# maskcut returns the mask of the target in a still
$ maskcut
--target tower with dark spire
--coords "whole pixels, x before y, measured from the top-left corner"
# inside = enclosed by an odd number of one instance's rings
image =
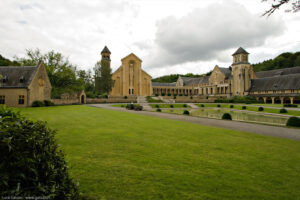
[[[249,90],[251,86],[251,81],[255,76],[253,69],[248,60],[248,56],[249,54],[246,50],[241,47],[235,51],[235,53],[231,56],[233,56],[232,71],[232,95],[237,96],[242,96],[247,95]]]
[[[108,49],[106,45],[103,50],[101,52],[102,59],[103,59],[109,62],[109,64],[111,60],[110,57],[111,53],[109,49]]]

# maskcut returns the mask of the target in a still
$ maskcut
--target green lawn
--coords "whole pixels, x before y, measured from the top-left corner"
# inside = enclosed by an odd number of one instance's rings
[[[157,105],[160,107],[158,108],[189,108],[190,106],[186,104],[152,104],[148,104],[153,108],[157,108]],[[170,106],[172,105],[173,107]]]
[[[233,105],[234,107],[233,109],[243,110],[242,107],[245,106],[246,106],[246,109],[244,109],[250,111],[254,111],[258,112],[258,107],[251,104],[240,105],[234,104],[222,104],[212,103],[210,104],[202,104],[206,107],[217,107],[217,105],[220,105],[222,109],[223,108],[230,108],[230,105]],[[264,108],[264,111],[259,111],[261,112],[272,113],[281,114],[280,112],[280,109],[272,108],[267,108],[262,105],[260,106]],[[282,113],[282,114],[287,115],[291,115],[300,116],[300,111],[290,110],[286,110],[289,112],[285,113]],[[200,107],[201,107],[201,104],[195,104]],[[265,104],[263,104],[266,106],[269,106]],[[254,105],[258,105],[260,104],[256,104]],[[276,105],[275,103],[274,105]],[[287,109],[286,107],[285,109]]]
[[[81,194],[98,199],[116,200],[123,199],[170,199],[174,200],[193,199],[214,199],[231,200],[264,199],[271,200],[275,199],[296,200],[300,199],[300,142],[217,128],[141,115],[84,106],[59,106],[55,107],[31,108],[20,109],[24,114],[32,119],[48,120],[49,126],[58,130],[57,139],[65,153],[70,167],[71,176],[79,181]]]

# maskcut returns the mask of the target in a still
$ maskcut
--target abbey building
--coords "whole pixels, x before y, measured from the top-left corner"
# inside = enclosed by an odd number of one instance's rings
[[[113,73],[112,77],[115,82],[110,96],[126,96],[130,95],[134,96],[169,95],[177,95],[200,96],[219,98],[229,98],[233,96],[253,96],[260,100],[262,100],[266,103],[300,103],[300,67],[287,68],[283,69],[259,72],[255,73],[251,65],[248,60],[249,53],[241,47],[233,54],[233,62],[231,68],[223,68],[216,65],[210,76],[204,76],[199,78],[179,77],[177,81],[173,83],[165,83],[151,82],[152,77],[142,69],[142,60],[132,53],[120,60],[123,64]],[[110,60],[110,52],[106,46],[101,53],[102,59],[106,59]]]

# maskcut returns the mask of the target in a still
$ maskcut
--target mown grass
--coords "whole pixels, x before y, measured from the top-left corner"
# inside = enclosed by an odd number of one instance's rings
[[[65,152],[70,168],[71,176],[79,182],[80,191],[83,195],[97,199],[117,200],[122,199],[170,199],[174,200],[191,199],[211,199],[234,200],[261,199],[276,200],[280,199],[291,200],[300,199],[300,142],[217,128],[183,122],[102,109],[85,106],[58,106],[56,107],[30,108],[20,109],[22,113],[34,120],[46,120],[49,126],[58,130],[56,137],[61,147]]]
[[[213,103],[209,104],[203,104],[205,108],[206,107],[217,107],[217,105],[220,105],[221,108],[230,108],[230,105],[231,105],[235,106],[231,109],[243,110],[254,111],[258,112],[273,113],[280,114],[280,109],[272,108],[267,108],[263,106],[260,106],[264,108],[264,110],[262,111],[258,111],[258,109],[259,107],[251,105],[252,104],[239,105],[233,104],[222,104]],[[300,116],[300,111],[292,110],[287,110],[287,113],[282,113],[286,115],[291,115]],[[201,104],[195,104],[200,107],[201,107]],[[246,109],[242,109],[243,106],[246,106]],[[257,104],[255,105],[259,105],[261,104]],[[285,109],[287,109],[286,107]]]

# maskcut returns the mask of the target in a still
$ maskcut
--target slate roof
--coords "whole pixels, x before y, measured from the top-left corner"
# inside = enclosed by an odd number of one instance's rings
[[[103,50],[102,49],[101,54],[104,53],[109,53],[110,54],[111,53],[109,49],[108,49],[106,45]]]
[[[255,73],[258,78],[272,77],[277,76],[292,74],[295,74],[300,73],[300,66],[298,67],[287,68],[281,69],[273,70],[257,72]]]
[[[0,84],[0,88],[27,88],[30,84],[38,68],[37,66],[26,66],[22,67],[18,66],[17,67],[13,66],[0,66],[0,75],[2,76]],[[21,78],[23,78],[23,81],[20,81]],[[7,79],[6,80],[4,83],[3,79]]]
[[[233,56],[239,54],[249,54],[246,50],[241,47],[239,47],[239,49],[233,54],[231,55]]]
[[[219,67],[220,71],[225,75],[225,78],[230,79],[232,76],[231,70],[228,68],[223,68]]]
[[[185,77],[181,77],[182,81],[183,79],[184,86],[193,85],[205,83],[208,83],[209,81],[209,77],[207,76],[198,78]]]
[[[291,74],[278,76],[261,78],[251,80],[251,86],[250,91],[257,91],[276,90],[285,90],[296,89],[300,89],[300,73],[296,74]]]
[[[154,86],[161,87],[159,86],[164,87],[164,86],[175,87],[176,86],[176,82],[170,83],[166,83],[156,82],[152,82],[152,86]]]

